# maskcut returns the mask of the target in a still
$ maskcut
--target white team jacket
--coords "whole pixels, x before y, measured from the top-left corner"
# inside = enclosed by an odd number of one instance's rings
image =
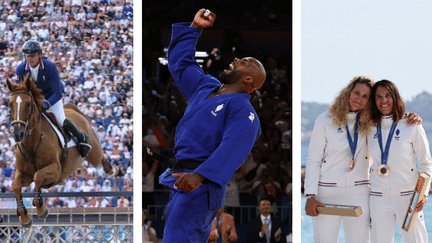
[[[381,163],[381,152],[378,141],[377,128],[373,127],[369,133],[368,138],[370,152],[373,159],[373,163],[371,167],[371,196],[402,196],[411,194],[416,184],[419,173],[424,172],[432,176],[432,162],[429,144],[424,129],[421,125],[415,125],[411,126],[407,125],[407,118],[403,118],[398,123],[390,145],[388,160],[387,164],[390,168],[390,173],[388,177],[384,178],[380,177],[377,172],[377,168]],[[383,149],[385,148],[390,129],[393,122],[392,118],[382,119],[381,125]],[[415,160],[417,157],[418,167]]]
[[[368,155],[366,137],[360,133],[358,135],[358,141],[355,156],[355,167],[351,172],[349,169],[349,162],[351,158],[351,153],[347,137],[346,126],[338,127],[332,124],[332,116],[327,111],[318,117],[315,123],[309,146],[309,151],[306,168],[305,187],[305,194],[313,194],[318,195],[318,187],[343,187],[369,184],[369,173],[370,159]],[[352,112],[348,114],[347,119],[351,137],[354,138],[354,126],[357,113]]]

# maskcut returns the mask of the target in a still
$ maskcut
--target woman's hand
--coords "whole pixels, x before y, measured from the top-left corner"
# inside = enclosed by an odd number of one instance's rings
[[[322,206],[322,207],[325,205],[320,202],[314,197],[310,197],[312,198],[308,198],[305,206],[305,210],[307,215],[312,216],[318,216],[318,214],[317,207]]]
[[[422,124],[422,119],[418,114],[414,113],[407,113],[404,115],[408,118],[407,123],[409,125],[415,125]]]
[[[422,199],[419,203],[418,202],[415,208],[416,213],[417,212],[421,212],[419,211],[423,210],[424,206],[426,205],[427,199],[426,198]]]

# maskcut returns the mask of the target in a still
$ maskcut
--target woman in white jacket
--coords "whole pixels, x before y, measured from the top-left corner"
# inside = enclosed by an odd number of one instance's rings
[[[366,135],[371,125],[370,115],[369,98],[374,82],[370,77],[359,76],[354,78],[340,93],[335,99],[328,112],[324,113],[317,118],[310,141],[306,170],[305,187],[305,193],[308,198],[305,206],[306,214],[313,217],[314,237],[315,242],[327,242],[331,243],[338,242],[341,221],[344,220],[345,242],[369,242],[369,183],[370,185],[368,171],[370,164],[370,159],[367,153]],[[316,207],[325,204],[359,205],[364,213],[358,217],[346,217],[330,215],[318,215]]]
[[[372,110],[371,115],[375,125],[371,130],[368,136],[369,147],[373,161],[370,174],[371,184],[370,204],[372,228],[371,233],[371,242],[384,243],[394,241],[395,222],[401,227],[419,174],[423,172],[431,176],[432,171],[432,162],[429,144],[422,125],[408,126],[404,117],[405,107],[395,83],[387,80],[381,80],[374,85],[371,95]],[[429,242],[422,209],[426,203],[425,199],[415,206],[419,213],[414,225],[414,229],[409,232],[401,230],[401,234],[404,242]]]
[[[370,113],[372,106],[370,100],[370,94],[375,81],[368,77],[360,76],[353,78],[346,87],[342,89],[327,112],[323,113],[317,118],[310,141],[306,170],[305,187],[305,193],[308,198],[305,207],[306,215],[313,216],[314,238],[315,242],[326,242],[333,243],[338,241],[341,222],[344,220],[345,242],[356,243],[370,242],[369,194],[370,190],[369,169],[372,162],[368,152],[367,136],[373,124]],[[358,217],[352,217],[329,215],[319,215],[316,208],[325,204],[355,205],[361,207],[362,215]],[[413,124],[422,120],[414,113],[408,124]]]

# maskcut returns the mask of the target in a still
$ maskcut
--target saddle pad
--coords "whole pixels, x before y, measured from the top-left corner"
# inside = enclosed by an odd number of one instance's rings
[[[62,147],[64,147],[66,142],[65,143],[65,139],[62,133],[54,123],[48,118],[46,114],[42,113],[42,114],[44,117],[49,123],[57,135],[58,138],[60,142]],[[75,146],[76,146],[76,141],[74,139],[70,139],[70,140],[67,144],[67,148],[69,148]]]

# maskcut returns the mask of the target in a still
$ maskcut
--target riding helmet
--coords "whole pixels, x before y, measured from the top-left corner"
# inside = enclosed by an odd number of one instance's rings
[[[34,40],[29,40],[25,42],[22,48],[22,51],[25,56],[33,56],[37,54],[41,54],[42,53],[42,49],[40,43]]]

